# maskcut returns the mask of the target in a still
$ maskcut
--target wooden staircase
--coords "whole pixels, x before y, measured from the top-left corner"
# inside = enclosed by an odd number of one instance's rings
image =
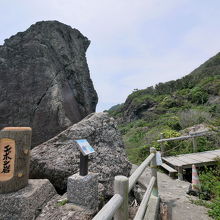
[[[167,171],[168,171],[170,177],[176,177],[177,171],[178,170],[176,170],[165,163],[162,163],[161,167]]]

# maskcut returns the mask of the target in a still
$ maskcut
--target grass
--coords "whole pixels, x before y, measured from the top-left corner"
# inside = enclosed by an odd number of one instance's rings
[[[67,202],[68,204],[68,200],[66,199],[62,200],[61,200],[57,202],[58,207],[59,206],[64,206]]]

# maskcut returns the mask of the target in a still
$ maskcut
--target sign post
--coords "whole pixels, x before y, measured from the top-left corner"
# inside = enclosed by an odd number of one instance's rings
[[[29,171],[30,154],[31,138],[32,130],[28,127],[8,127],[0,130],[0,194],[6,193],[15,192],[23,188],[28,185]]]
[[[88,173],[88,155],[84,156],[80,151],[80,172],[79,172],[81,176],[86,176]]]
[[[94,209],[96,210],[98,206],[98,174],[90,172],[88,172],[88,155],[89,155],[95,152],[95,151],[91,146],[86,139],[81,139],[79,140],[75,140],[78,144],[78,145],[80,152],[80,169],[79,173],[76,173],[68,178],[67,185],[67,198],[69,202],[82,206],[87,207],[90,209]]]
[[[95,151],[91,146],[86,139],[79,139],[81,140],[76,140],[77,144],[78,142],[80,153],[80,172],[79,172],[81,176],[86,176],[88,173],[88,155],[94,153]]]

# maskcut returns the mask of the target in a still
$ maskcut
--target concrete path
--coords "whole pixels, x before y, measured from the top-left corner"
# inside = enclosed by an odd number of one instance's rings
[[[162,202],[166,203],[168,207],[169,219],[172,220],[209,220],[213,219],[209,217],[207,213],[208,209],[202,206],[198,206],[190,202],[190,199],[195,199],[195,197],[187,195],[186,193],[190,184],[190,183],[184,181],[180,181],[175,179],[170,178],[169,176],[163,173],[159,172],[158,173],[159,192]],[[150,169],[146,169],[146,172],[140,177],[139,182],[141,185],[146,187],[149,182],[150,178]],[[134,170],[138,167],[137,166],[133,166],[133,170]]]

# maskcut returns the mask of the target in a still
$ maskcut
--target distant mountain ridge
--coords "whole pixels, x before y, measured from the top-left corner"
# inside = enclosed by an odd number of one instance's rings
[[[120,112],[122,113],[127,110],[132,103],[134,99],[140,98],[148,95],[153,96],[163,95],[167,94],[170,95],[179,90],[186,89],[191,89],[197,86],[199,86],[201,90],[208,93],[208,95],[219,95],[220,87],[217,81],[215,88],[208,87],[216,80],[219,81],[220,73],[220,53],[214,56],[201,65],[189,74],[181,78],[182,79],[173,80],[163,83],[159,83],[154,87],[152,86],[145,89],[133,91],[127,98],[124,104],[114,106],[108,110],[113,113]],[[151,108],[155,103],[149,98],[144,105],[139,105],[139,110],[144,112],[147,108]],[[206,78],[207,82],[204,82]],[[141,100],[140,103],[141,104]]]
[[[168,81],[169,82],[161,83],[157,84],[153,90],[153,87],[148,87],[145,91],[151,94],[153,93],[151,92],[158,94],[162,94],[166,93],[169,94],[177,90],[188,88],[192,88],[202,80],[207,77],[216,76],[216,75],[220,75],[220,53],[219,53],[212,57],[193,71],[189,74],[185,76],[180,79]]]

